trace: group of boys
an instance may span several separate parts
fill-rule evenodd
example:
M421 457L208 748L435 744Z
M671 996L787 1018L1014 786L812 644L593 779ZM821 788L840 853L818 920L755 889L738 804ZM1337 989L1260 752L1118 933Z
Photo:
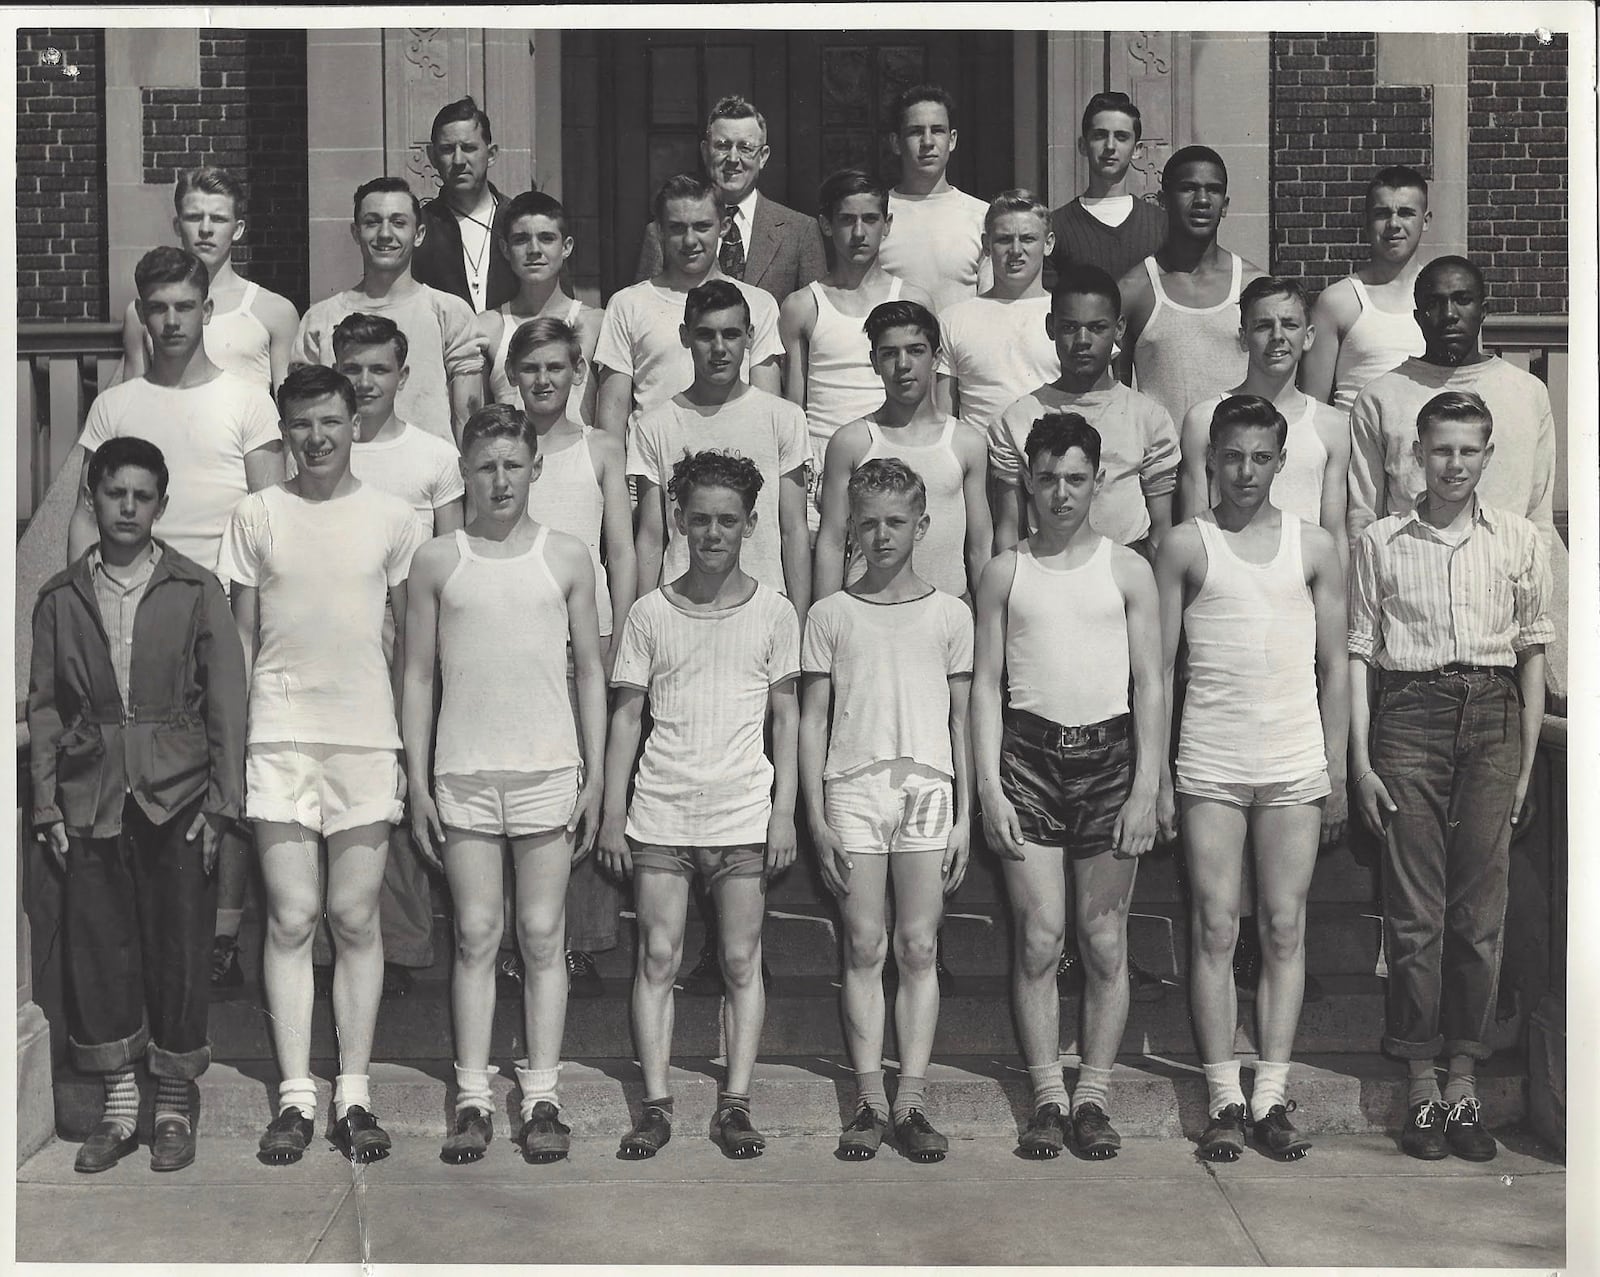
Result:
M1416 1156L1493 1157L1473 1089L1496 998L1509 836L1528 786L1543 702L1554 434L1543 386L1480 350L1484 279L1464 258L1419 262L1427 183L1410 169L1384 169L1367 191L1369 261L1317 301L1219 246L1227 167L1208 147L1183 147L1165 164L1159 210L1127 192L1140 114L1122 94L1097 94L1082 117L1089 189L1055 214L1024 189L983 204L948 184L955 106L942 88L917 86L896 103L897 187L850 169L827 179L812 222L755 190L769 155L764 118L743 98L716 104L701 149L708 176L678 174L657 191L639 281L593 312L561 284L573 243L559 202L494 189L492 127L470 98L439 112L431 151L442 192L424 207L400 178L358 187L351 221L363 278L290 324L288 303L238 279L227 254L244 233L242 189L216 169L186 174L176 190L178 248L155 248L138 263L123 379L91 406L66 570L40 593L29 701L37 829L66 868L72 1055L106 1080L106 1111L76 1165L102 1171L137 1147L139 1056L158 1080L151 1165L173 1171L195 1158L193 1081L204 1070L207 975L235 983L248 821L266 892L263 978L282 1081L261 1158L298 1161L320 1106L309 1057L318 923L327 916L339 1058L332 1139L356 1162L387 1155L367 1076L387 957L422 966L432 957L426 862L448 880L454 920L455 1119L440 1152L448 1163L482 1159L493 1137L490 1042L497 972L516 974L525 1013L517 1145L531 1163L569 1152L558 1087L568 988L598 981L589 952L616 944L618 881L631 880L639 931L631 1013L646 1097L620 1154L648 1158L670 1139L673 1000L693 883L709 925L699 965L725 993L726 1067L713 1133L729 1157L761 1154L750 1094L766 1003L761 944L766 884L796 859L798 807L843 922L842 1010L857 1093L840 1156L870 1159L888 1134L915 1161L946 1156L925 1093L939 1010L942 903L964 878L975 824L1001 861L1014 919L1013 1000L1034 1102L1018 1150L1031 1157L1116 1155L1110 1083L1131 1000L1162 988L1129 961L1126 928L1139 858L1181 827L1191 907L1190 1005L1210 1097L1201 1157L1304 1156L1286 1087L1305 984L1305 906L1318 847L1343 829L1347 787L1383 854L1389 992L1385 1047L1412 1070L1403 1146ZM1237 952L1249 893L1260 913L1259 1060L1247 1101L1234 1048ZM1060 992L1082 985L1081 1067L1069 1098L1060 1057ZM891 1105L882 1068L891 889L899 1075Z

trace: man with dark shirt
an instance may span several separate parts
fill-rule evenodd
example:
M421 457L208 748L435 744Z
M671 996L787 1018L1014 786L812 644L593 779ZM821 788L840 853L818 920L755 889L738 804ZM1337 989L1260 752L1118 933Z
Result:
M494 250L493 229L499 208L508 200L487 178L497 155L489 117L470 96L443 106L433 120L428 154L441 183L440 194L421 206L426 233L419 242L412 268L416 280L463 298L476 313L494 308L517 295L518 281L502 255Z

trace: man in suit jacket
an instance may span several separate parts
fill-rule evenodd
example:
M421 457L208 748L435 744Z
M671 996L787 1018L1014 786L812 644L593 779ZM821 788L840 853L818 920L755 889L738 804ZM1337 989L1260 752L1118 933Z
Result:
M721 242L720 263L723 274L769 291L780 303L789 294L823 276L827 270L825 248L817 221L759 194L755 185L770 155L765 118L745 99L731 95L717 102L710 114L700 153L706 170L721 193L729 221ZM635 279L646 280L660 273L663 261L658 229L653 221L646 229Z
M419 236L412 267L416 280L464 299L476 313L494 308L517 295L519 282L493 241L497 214L508 200L487 177L497 154L488 115L469 97L448 104L435 115L430 136L429 157L441 181L441 193L421 206L425 235Z

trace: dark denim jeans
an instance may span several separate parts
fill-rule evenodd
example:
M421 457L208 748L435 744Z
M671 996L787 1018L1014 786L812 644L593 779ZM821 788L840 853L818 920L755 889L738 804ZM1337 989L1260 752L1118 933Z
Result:
M1371 761L1397 807L1388 824L1382 868L1388 967L1386 1052L1403 1059L1431 1059L1443 1054L1486 1058L1502 957L1513 796L1521 761L1520 697L1514 674L1474 670L1461 673L1383 676L1372 732Z
M116 1072L147 1054L153 1076L192 1079L203 1073L210 1062L207 1028L212 946L216 906L215 879L203 873L201 840L184 838L199 806L198 800L161 825L153 825L131 797L125 803L120 836L100 839L69 837L65 894L65 963L70 992L68 1021L73 1063L86 1072Z

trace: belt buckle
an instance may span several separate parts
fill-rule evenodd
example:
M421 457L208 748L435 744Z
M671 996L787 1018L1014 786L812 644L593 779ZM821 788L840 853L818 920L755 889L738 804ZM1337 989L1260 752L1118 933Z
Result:
M1089 729L1083 726L1058 725L1058 736L1057 747L1058 751L1064 751L1070 748L1083 746L1090 743L1089 738Z

